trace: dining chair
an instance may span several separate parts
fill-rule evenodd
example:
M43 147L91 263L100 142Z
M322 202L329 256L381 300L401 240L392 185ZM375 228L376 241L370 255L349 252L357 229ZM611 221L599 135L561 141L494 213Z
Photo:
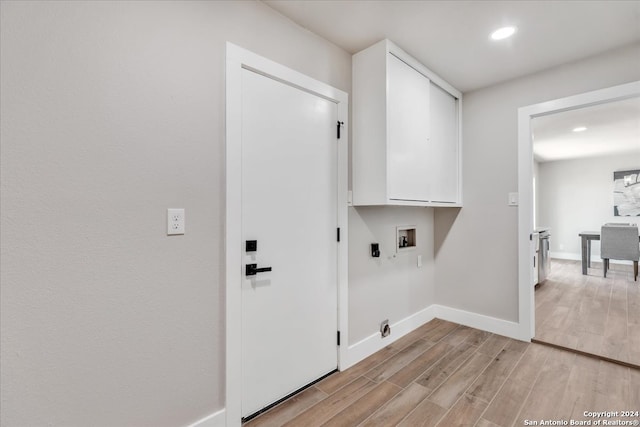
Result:
M601 257L603 260L604 277L606 277L610 259L633 261L634 269L634 281L637 281L638 271L638 262L640 259L640 247L638 229L637 225L605 225L601 229Z

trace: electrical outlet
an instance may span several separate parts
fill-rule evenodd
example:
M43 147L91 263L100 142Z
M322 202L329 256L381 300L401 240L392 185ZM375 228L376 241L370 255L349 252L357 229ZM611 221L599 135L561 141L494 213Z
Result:
M171 208L167 210L167 235L181 235L185 234L185 209L171 209Z
M389 336L391 332L391 330L388 319L383 320L380 325L380 329L381 337L383 338Z

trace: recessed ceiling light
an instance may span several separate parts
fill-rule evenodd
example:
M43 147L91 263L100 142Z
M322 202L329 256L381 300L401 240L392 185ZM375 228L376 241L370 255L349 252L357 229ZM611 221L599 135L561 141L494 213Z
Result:
M582 132L588 129L585 127L577 127L573 129L573 132Z
M516 31L516 27L510 26L506 27L504 27L497 30L492 33L490 37L494 40L501 40L509 37L513 35Z

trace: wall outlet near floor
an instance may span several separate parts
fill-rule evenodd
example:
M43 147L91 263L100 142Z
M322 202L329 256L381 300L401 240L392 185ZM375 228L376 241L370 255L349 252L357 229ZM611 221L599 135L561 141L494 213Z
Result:
M389 320L387 319L383 321L382 321L380 325L380 330L381 336L382 338L386 337L390 335L391 331L389 324Z
M185 235L185 210L181 208L179 209L171 208L167 210L167 235Z

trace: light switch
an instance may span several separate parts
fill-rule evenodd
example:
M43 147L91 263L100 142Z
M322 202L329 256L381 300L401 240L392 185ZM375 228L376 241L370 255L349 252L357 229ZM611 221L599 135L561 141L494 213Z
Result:
M167 210L167 235L185 235L185 209L171 209L171 208Z
M508 205L511 206L518 206L519 204L519 194L516 192L512 192L508 194Z
M418 255L417 258L417 267L420 268L422 267L422 255Z

